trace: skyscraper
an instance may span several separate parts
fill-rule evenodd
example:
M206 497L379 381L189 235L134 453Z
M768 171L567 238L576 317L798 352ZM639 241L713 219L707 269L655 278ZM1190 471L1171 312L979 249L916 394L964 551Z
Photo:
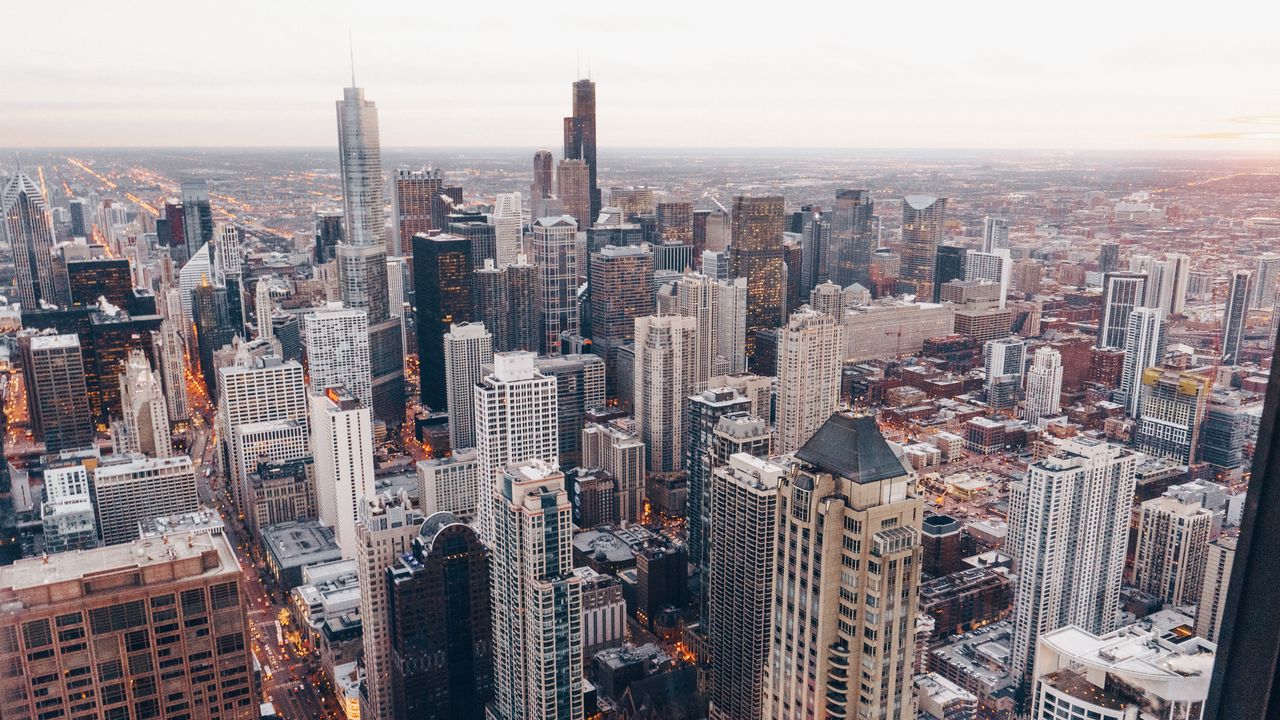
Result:
M1098 263L1099 262L1099 270L1105 274L1114 272L1120 269L1119 243L1103 243L1100 247Z
M763 716L766 667L769 661L771 619L775 611L775 546L777 539L779 488L786 468L746 454L731 455L728 464L717 469L712 476L709 568L707 633L712 662L709 680L710 718L717 720L758 720Z
M1130 314L1134 309L1142 306L1146 293L1147 277L1144 273L1122 272L1111 272L1104 275L1103 282L1102 315L1100 323L1097 344L1099 348L1124 348L1127 335Z
M914 717L912 697L912 658L915 651L915 626L922 554L920 538L923 514L911 475L882 436L873 417L835 414L793 456L778 492L780 505L772 614L767 622L770 648L763 699L771 717L838 717L907 720ZM858 682L848 680L852 671L858 673ZM713 592L715 551L713 544Z
M712 365L722 368L724 374L746 373L746 333L748 288L745 277L717 281L717 326L715 330L716 344L716 359Z
M138 537L139 521L191 512L200 506L192 460L186 455L152 459L141 455L120 455L103 462L92 471L92 494L103 545L126 543Z
M453 324L472 321L474 309L472 303L473 272L470 240L451 234L428 236L419 234L413 238L413 260L421 402L436 411L447 407L447 391L445 380L443 338Z
M392 179L392 222L393 226L386 252L391 256L412 254L412 243L415 235L437 229L433 224L431 209L433 197L441 191L443 183L439 169L425 168L414 170L398 167Z
M336 102L344 215L344 241L338 245L337 258L342 302L350 309L365 310L367 314L372 384L372 401L369 405L374 418L394 428L404 421L404 360L400 321L389 312L386 252L388 244L384 202L384 179L381 164L377 108L373 102L365 100L363 88L344 88L344 99Z
M480 462L479 484L469 502L477 509L478 529L487 546L493 547L491 495L503 469L509 464L536 459L555 467L559 466L559 423L556 379L542 374L537 368L535 354L526 352L496 353L493 358L493 372L483 377L474 387L476 447Z
M830 219L816 207L806 206L800 212L795 214L801 239L802 257L800 272L800 295L806 298L815 286L828 280L830 276L831 246L832 225ZM793 231L798 229L793 225Z
M706 590L710 548L708 537L711 519L711 477L714 471L727 460L715 456L714 449L715 430L720 419L730 414L748 412L752 403L749 399L730 388L708 388L688 398L688 433L686 466L689 472L689 487L687 521L688 533L688 555L701 589L699 618L705 624L708 597ZM766 446L759 456L768 457L767 440Z
M579 328L579 314L577 293L579 269L578 265L579 225L571 216L563 215L558 217L538 218L533 224L533 240L534 260L538 269L542 316L541 353L551 355L560 354L562 334L577 335Z
M1030 465L1024 479L1011 484L1007 550L1013 558L1018 572L1011 667L1020 684L1022 701L1027 703L1039 635L1072 624L1099 635L1115 629L1124 570L1130 512L1135 484L1136 455L1120 447L1081 438L1059 441L1053 455Z
M786 326L780 329L777 364L779 390L777 408L775 452L792 452L802 447L836 410L839 406L843 351L843 325L838 318L805 307L792 315Z
M1059 351L1049 347L1040 347L1034 353L1031 366L1026 375L1026 386L1023 419L1033 423L1041 418L1057 415L1061 410L1061 398L1063 374L1062 358Z
M495 230L496 253L494 257L498 266L503 267L515 262L522 249L523 231L523 219L520 192L500 193L495 196L495 204L492 219Z
M1169 253L1163 260L1152 260L1145 271L1149 275L1145 298L1144 307L1157 307L1163 310L1166 317L1184 312L1190 276L1190 258L1184 254Z
M356 559L358 545L356 526L361 503L375 496L374 468L371 419L368 407L361 404L355 395L338 385L310 395L311 452L315 465L317 508L321 522L334 529L335 539L344 559Z
M235 335L228 310L227 293L226 288L212 284L206 274L198 286L191 292L192 315L195 328L200 367L206 387L216 400L216 367L214 363L214 353L231 342Z
M645 246L619 246L607 245L592 255L590 266L590 328L593 351L605 358L607 382L616 378L616 361L618 348L634 339L636 318L652 315L655 310L655 299L652 280L654 267L653 256ZM609 396L614 398L617 392L610 381Z
M1168 458L1182 464L1196 463L1200 449L1199 436L1207 410L1208 400L1212 385L1211 379L1199 373L1151 366L1142 372L1141 402L1134 442L1140 451L1160 457Z
M186 178L180 181L180 193L183 229L182 234L183 240L181 244L171 247L170 253L176 263L185 262L192 254L214 240L214 226L207 179Z
M671 311L681 316L694 318L697 324L695 366L696 387L703 387L710 377L727 372L729 360L719 354L721 339L718 335L721 325L720 302L724 283L718 282L708 276L692 272L687 272L667 287L671 294Z
M251 594L229 536L219 533L157 541L145 540L41 558L27 558L0 569L0 591L8 600L0 610L0 660L9 670L0 681L5 717L35 717L75 706L87 717L173 717L185 713L191 717L254 720L260 717L260 697L251 644L249 610ZM198 628L209 631L202 639L184 640ZM163 680L158 679L158 663L164 662Z
M509 309L508 324L509 340L506 350L517 351L539 352L542 341L542 289L540 268L534 264L524 255L519 255L516 262L506 268Z
M449 421L450 447L454 450L475 447L474 385L482 378L482 366L493 361L493 347L492 336L481 323L456 323L443 338L445 383Z
M1010 282L1012 267L1012 263L1007 249L1001 249L991 252L969 252L966 256L965 281L981 281L997 283L999 287L998 296L998 306L1003 309L1006 305Z
M240 445L235 429L246 424L280 420L300 421L305 429L309 413L303 367L295 361L283 361L278 358L264 358L245 366L224 367L218 370L217 420L222 466L227 472L227 483L237 507L243 510L251 495L247 478L250 467L256 467L257 456Z
M535 153L533 159L533 181L531 185L531 194L530 203L531 215L534 219L548 215L550 211L548 201L554 193L553 174L553 159L550 151L543 149Z
M17 278L18 301L25 313L41 310L42 303L58 304L55 287L52 252L56 239L47 202L34 180L20 170L11 177L0 193L0 213L3 217L0 236L13 249Z
M840 189L836 193L835 203L832 215L832 243L829 270L830 279L842 287L857 283L870 287L871 254L876 249L877 241L871 230L871 221L873 206L868 190Z
M593 220L590 216L590 201L589 168L583 161L574 159L562 159L558 165L557 172L557 196L566 214L574 219L579 227L585 229L591 227Z
M1245 270L1235 270L1231 278L1227 302L1224 314L1222 334L1222 365L1234 365L1240 363L1240 352L1245 332L1252 284L1252 272Z
M163 391L159 372L153 372L145 354L140 350L132 350L123 372L119 377L122 416L112 425L113 443L118 453L139 453L155 458L170 457L173 453L167 404Z
M1136 587L1159 598L1163 603L1176 606L1191 605L1199 602L1207 559L1210 535L1215 514L1202 506L1198 500L1162 496L1142 503L1138 529L1133 582Z
M76 334L66 335L42 335L21 339L23 369L31 426L35 439L44 443L47 454L90 447L93 443L95 429L90 410L81 345Z
M185 371L185 354L182 342L177 329L177 321L164 320L159 331L153 333L152 344L155 354L158 359L158 368L163 385L164 396L168 405L167 409L170 422L186 422L190 416Z
M566 355L540 357L534 362L538 372L555 380L557 393L558 441L558 455L560 467L567 469L581 466L581 430L589 410L606 406L605 379L606 372L604 359L594 354L564 354Z
M935 268L937 248L943 239L947 199L921 195L910 195L903 198L901 279L913 285L915 294L919 297L931 297Z
M1266 253L1258 258L1256 271L1253 278L1250 307L1258 309L1270 309L1276 296L1276 292L1280 285L1280 253Z
M507 465L500 480L486 499L494 519L492 578L492 627L504 630L495 633L494 672L495 696L488 713L499 720L581 720L584 716L582 668L582 580L572 572L572 510L562 473L549 463L531 460Z
M396 496L384 495L366 498L360 502L356 529L358 545L356 564L360 593L361 634L365 680L360 701L360 715L363 720L396 720L392 679L392 655L391 634L393 625L389 602L390 586L386 571L403 554L411 552L423 520L421 513L414 509L406 492Z
M387 569L391 683L393 717L429 720L480 720L493 692L493 633L490 615L490 554L472 529L449 512L438 512L427 517L413 542L411 552L402 555Z
M982 221L982 253L992 253L998 250L1009 250L1009 219L1000 217L984 217Z
M579 226L588 227L600 213L602 205L601 195L598 184L595 83L588 79L581 79L572 84L572 115L564 119L564 158L583 161L588 171L588 185L589 215L586 221L579 219Z
M683 469L686 451L687 398L695 391L697 324L695 318L675 316L650 316L635 319L635 386L634 399L637 430L648 451L648 466L651 473L673 472Z
M964 247L952 245L938 245L935 263L932 299L934 303L940 302L942 286L950 281L966 279L967 258L968 250Z
M775 329L785 322L783 224L784 199L780 196L757 197L734 196L732 206L732 219L731 262L734 275L747 279L746 353L750 357L754 355L756 331Z
M309 388L312 393L322 393L330 387L343 387L367 409L372 405L372 384L371 380L369 336L366 313L362 310L346 309L335 303L304 316L306 332L306 355L310 381Z
M487 259L482 266L475 269L472 282L472 292L474 299L474 320L483 324L490 333L494 350L498 352L505 352L511 349L510 330L512 309L510 304L508 272L505 266L499 268L492 259Z
M1218 642L1233 568L1238 538L1231 536L1221 536L1207 545L1205 570L1203 574L1201 592L1197 602L1196 623L1196 634L1213 642Z
M1163 319L1164 315L1160 308L1135 308L1130 315L1124 346L1124 362L1120 380L1119 393L1125 406L1126 416L1137 418L1142 402L1142 379L1147 369L1159 365L1164 356L1165 336Z

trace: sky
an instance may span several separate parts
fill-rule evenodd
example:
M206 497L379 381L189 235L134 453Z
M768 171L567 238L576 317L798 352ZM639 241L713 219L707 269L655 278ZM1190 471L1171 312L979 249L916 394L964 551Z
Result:
M597 83L598 142L602 148L681 147L1008 148L1203 150L1280 153L1280 48L1274 39L1280 3L1230 0L1209 3L988 1L912 2L705 0L491 2L359 2L270 0L182 3L139 0L115 4L75 0L8 3L0 17L7 28L0 48L0 147L325 147L336 143L334 102L351 79L348 32L352 40L357 82L378 105L384 147L558 147L573 79L588 72Z

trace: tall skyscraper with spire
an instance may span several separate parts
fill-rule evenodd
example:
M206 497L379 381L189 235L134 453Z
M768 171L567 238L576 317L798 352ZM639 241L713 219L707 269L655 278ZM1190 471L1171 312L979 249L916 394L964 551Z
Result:
M600 213L602 202L597 177L596 114L596 102L595 83L588 79L582 79L573 83L572 115L564 119L564 159L574 159L581 160L587 165L589 178L590 210L590 217L586 219L578 218L582 226L588 226Z
M20 169L7 183L0 194L0 214L3 218L0 228L0 238L6 240L13 249L17 276L18 300L25 312L39 311L41 302L56 303L52 259L52 248L55 238L48 204L35 181Z
M400 425L404 417L404 370L400 320L390 314L386 258L387 236L384 201L384 180L381 161L377 109L374 103L365 99L363 88L354 87L354 76L352 87L344 88L344 98L336 103L345 225L345 237L336 252L342 301L350 309L365 310L368 318L373 417L393 427Z

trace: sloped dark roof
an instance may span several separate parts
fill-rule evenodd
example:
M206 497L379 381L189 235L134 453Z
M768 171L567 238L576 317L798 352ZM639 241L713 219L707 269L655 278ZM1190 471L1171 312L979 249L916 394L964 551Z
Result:
M797 459L822 471L862 484L899 476L905 474L902 464L880 432L873 417L838 413L831 416L795 455Z

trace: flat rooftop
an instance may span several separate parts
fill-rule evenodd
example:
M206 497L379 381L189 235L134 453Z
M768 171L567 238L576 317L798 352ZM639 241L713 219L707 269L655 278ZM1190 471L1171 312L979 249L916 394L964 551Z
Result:
M284 565L309 565L324 561L337 559L340 555L334 536L333 530L320 524L319 520L307 520L278 524L264 528L262 532L263 544L270 553Z

